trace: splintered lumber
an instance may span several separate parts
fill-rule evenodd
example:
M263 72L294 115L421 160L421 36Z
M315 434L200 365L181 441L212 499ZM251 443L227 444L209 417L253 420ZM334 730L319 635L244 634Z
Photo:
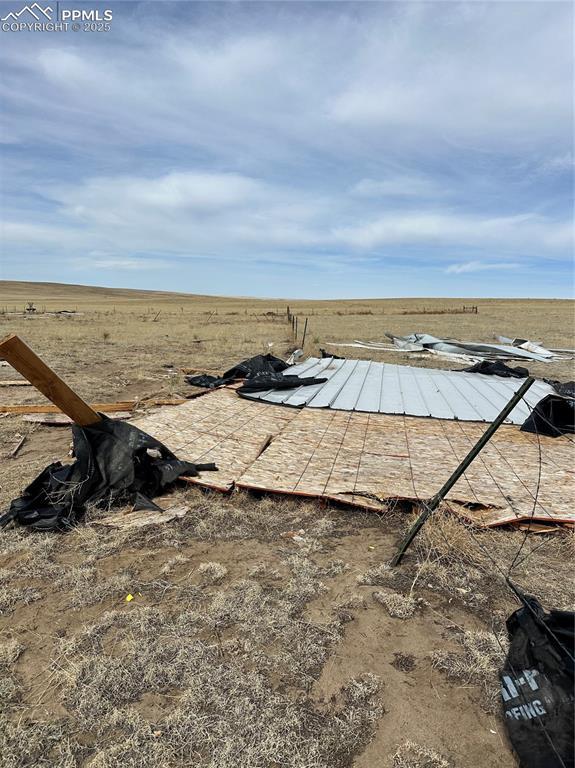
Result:
M23 435L9 454L10 458L15 458L21 448L24 444L28 436L24 435Z
M0 341L0 354L16 370L33 385L61 411L67 415L79 426L87 426L101 421L99 414L78 395L28 347L26 343L15 334L10 334Z

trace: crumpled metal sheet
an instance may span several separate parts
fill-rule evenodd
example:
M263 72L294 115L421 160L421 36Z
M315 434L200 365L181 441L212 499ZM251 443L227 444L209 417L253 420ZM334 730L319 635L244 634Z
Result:
M455 355L467 355L478 359L522 359L540 362L548 362L552 354L540 347L544 354L511 344L497 344L466 342L448 339L440 339L428 334L416 333L404 337L392 336L394 344L403 349L428 349Z

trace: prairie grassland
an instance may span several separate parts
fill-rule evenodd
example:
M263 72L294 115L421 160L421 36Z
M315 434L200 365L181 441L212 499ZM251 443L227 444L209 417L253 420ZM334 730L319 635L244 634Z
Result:
M438 515L424 529L401 569L391 570L388 561L411 518L393 508L383 515L356 513L287 498L234 493L229 496L188 488L174 490L170 499L190 508L183 519L134 531L111 529L96 525L100 512L91 509L87 523L65 535L37 534L18 529L0 531L0 768L60 767L65 768L181 768L192 765L214 768L345 768L510 768L515 765L499 714L497 672L506 648L504 620L516 606L489 558L507 567L523 541L523 532L470 530L449 516ZM568 302L493 301L428 299L326 302L233 299L31 284L0 284L0 334L18 333L86 398L103 401L191 391L178 368L224 369L243 358L270 349L280 356L297 346L284 316L287 302L300 319L309 317L305 352L313 355L328 340L381 339L384 331L423 332L489 341L494 333L535 338L550 346L573 347L573 305ZM514 576L518 584L553 608L573 606L572 536L529 536ZM2 450L25 432L28 438L17 456L0 465L0 509L51 460L68 460L70 430L32 426L11 415L0 420ZM77 309L81 316L11 315L30 301L47 310ZM40 402L42 398L28 387L0 389L3 402ZM478 315L401 314L463 305L478 304ZM567 364L544 366L544 375L563 379L572 375ZM377 359L408 363L409 359L391 354ZM304 530L301 542L281 533ZM0 377L15 378L10 369L1 368Z
M574 347L574 302L543 300L417 299L342 301L300 301L212 297L44 284L0 283L0 334L19 333L84 396L95 400L125 399L158 391L176 391L182 379L166 373L165 366L224 370L245 357L271 350L280 357L301 343L305 318L309 319L304 353L315 356L328 341L383 340L386 330L399 334L421 331L464 340L492 341L495 334L534 339L553 347ZM328 347L341 355L408 364L414 359L395 353L374 353L368 350ZM568 362L559 364L534 364L529 367L535 375L565 379L573 376L573 365ZM22 311L29 300L41 311L76 310L84 314L70 317L37 314L28 318L11 312ZM477 305L479 314L418 314L426 310L432 312L457 309L462 306ZM417 360L417 366L453 367L453 363L435 358ZM298 318L298 335L294 337L286 316L287 305ZM22 387L13 397L37 402L38 395Z

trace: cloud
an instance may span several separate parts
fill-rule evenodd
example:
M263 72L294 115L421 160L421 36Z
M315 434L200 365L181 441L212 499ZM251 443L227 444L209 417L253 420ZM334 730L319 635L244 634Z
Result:
M321 274L324 282L339 274L342 294L377 290L396 269L400 288L423 276L431 293L442 284L432 282L449 264L529 263L534 279L548 274L551 261L564 271L552 290L566 291L565 275L572 265L572 77L570 65L573 9L566 4L510 3L283 3L230 3L222 15L201 3L133 4L116 3L112 31L103 35L4 35L0 56L3 115L3 271L16 278L20 263L50 270L51 279L66 279L70 264L77 264L96 281L101 270L126 272L135 285L149 273L163 288L182 287L174 271L151 265L178 263L179 271L193 270L204 291L221 292L221 282L228 278L234 292L249 293L256 283L265 294L314 289L300 275Z
M395 214L387 214L350 227L338 228L333 232L339 241L358 248L371 249L393 244L435 244L440 245L491 246L495 244L506 249L511 247L530 252L546 249L548 253L555 248L560 250L569 247L573 239L573 231L568 221L556 222L534 214L518 214L514 216L481 217L474 215L445 212L400 212Z
M160 259L140 258L129 258L117 257L111 254L101 253L96 251L83 258L71 259L69 263L73 269L84 270L98 269L99 270L125 271L138 270L151 270L162 269L170 266L169 261Z
M386 178L377 180L368 178L364 178L352 186L351 193L360 197L374 198L381 197L439 197L444 195L445 191L435 180L421 176L413 175L391 175Z
M450 265L445 270L445 274L459 274L481 272L485 271L514 270L521 269L521 265L518 263L495 262L491 263L479 261L471 261L463 263Z

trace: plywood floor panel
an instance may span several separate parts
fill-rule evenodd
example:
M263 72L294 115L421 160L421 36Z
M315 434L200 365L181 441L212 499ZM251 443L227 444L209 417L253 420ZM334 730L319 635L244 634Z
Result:
M206 487L227 491L234 486L330 499L370 509L384 509L389 499L427 499L437 492L487 427L482 423L308 408L296 409L239 398L233 389L221 389L177 407L164 408L134 423L161 440L181 458L200 463L215 461L220 471L205 474L193 481ZM517 426L502 426L446 497L450 506L459 513L485 526L530 519L575 522L575 451L572 437L548 438L520 432ZM262 452L263 445L272 436L268 447Z

